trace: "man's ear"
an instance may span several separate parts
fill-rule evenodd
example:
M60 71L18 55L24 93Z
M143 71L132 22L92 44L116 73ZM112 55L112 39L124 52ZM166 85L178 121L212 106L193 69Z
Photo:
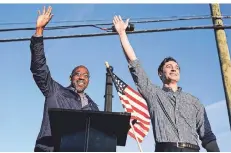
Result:
M163 73L162 72L158 72L159 77L161 77Z
M163 76L163 72L158 72L159 77L162 81Z
M69 78L70 80L71 81L72 81L72 77L71 74Z

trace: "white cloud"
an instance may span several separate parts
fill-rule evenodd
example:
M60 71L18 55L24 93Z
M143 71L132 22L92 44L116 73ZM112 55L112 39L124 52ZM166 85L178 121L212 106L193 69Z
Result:
M206 109L209 120L213 131L217 138L218 146L219 144L220 151L224 152L231 151L231 144L230 146L231 138L231 134L229 122L228 117L227 109L225 101L222 101L206 106ZM122 152L139 152L139 149L137 144L136 141L128 136L127 141L127 143L125 147L119 147L118 146L117 151ZM142 144L142 148L144 152L153 152L155 147L154 146L154 140L152 130L152 128ZM200 151L202 152L206 151L206 150L202 148Z

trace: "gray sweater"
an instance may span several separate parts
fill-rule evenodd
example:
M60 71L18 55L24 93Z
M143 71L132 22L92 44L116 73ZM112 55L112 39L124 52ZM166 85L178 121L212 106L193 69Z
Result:
M156 142L184 142L193 144L198 146L198 135L202 143L203 148L212 141L216 140L216 138L212 131L209 121L207 117L205 109L198 99L190 94L185 92L179 86L178 91L174 92L170 89L165 87L161 88L154 84L152 84L142 67L138 59L131 62L129 66L131 74L140 94L143 96L146 101L148 106L153 128L153 132L154 136ZM174 132L174 128L160 106L159 102L161 102L174 124L178 132Z

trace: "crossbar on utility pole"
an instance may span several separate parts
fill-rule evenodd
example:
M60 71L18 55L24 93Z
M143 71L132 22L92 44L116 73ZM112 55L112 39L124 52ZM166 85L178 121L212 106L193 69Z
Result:
M231 129L231 64L229 50L227 42L226 35L224 29L214 29L216 42L219 58L223 83L225 94L226 101L227 105L229 119L230 127ZM219 16L221 16L221 13L219 4L210 4L211 15L214 17ZM213 24L217 26L223 26L223 22L221 18L213 18Z

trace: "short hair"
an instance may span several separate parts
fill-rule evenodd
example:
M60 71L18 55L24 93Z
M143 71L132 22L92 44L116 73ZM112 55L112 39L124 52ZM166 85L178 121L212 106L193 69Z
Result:
M87 67L83 65L78 65L80 66L76 66L72 71L70 77L72 77L75 72L78 68L85 68L87 70L89 77L90 75L90 73Z
M165 64L166 63L170 61L173 61L177 63L178 65L178 63L174 58L170 57L166 57L161 63L158 68L158 74L161 72L163 72L163 67Z

